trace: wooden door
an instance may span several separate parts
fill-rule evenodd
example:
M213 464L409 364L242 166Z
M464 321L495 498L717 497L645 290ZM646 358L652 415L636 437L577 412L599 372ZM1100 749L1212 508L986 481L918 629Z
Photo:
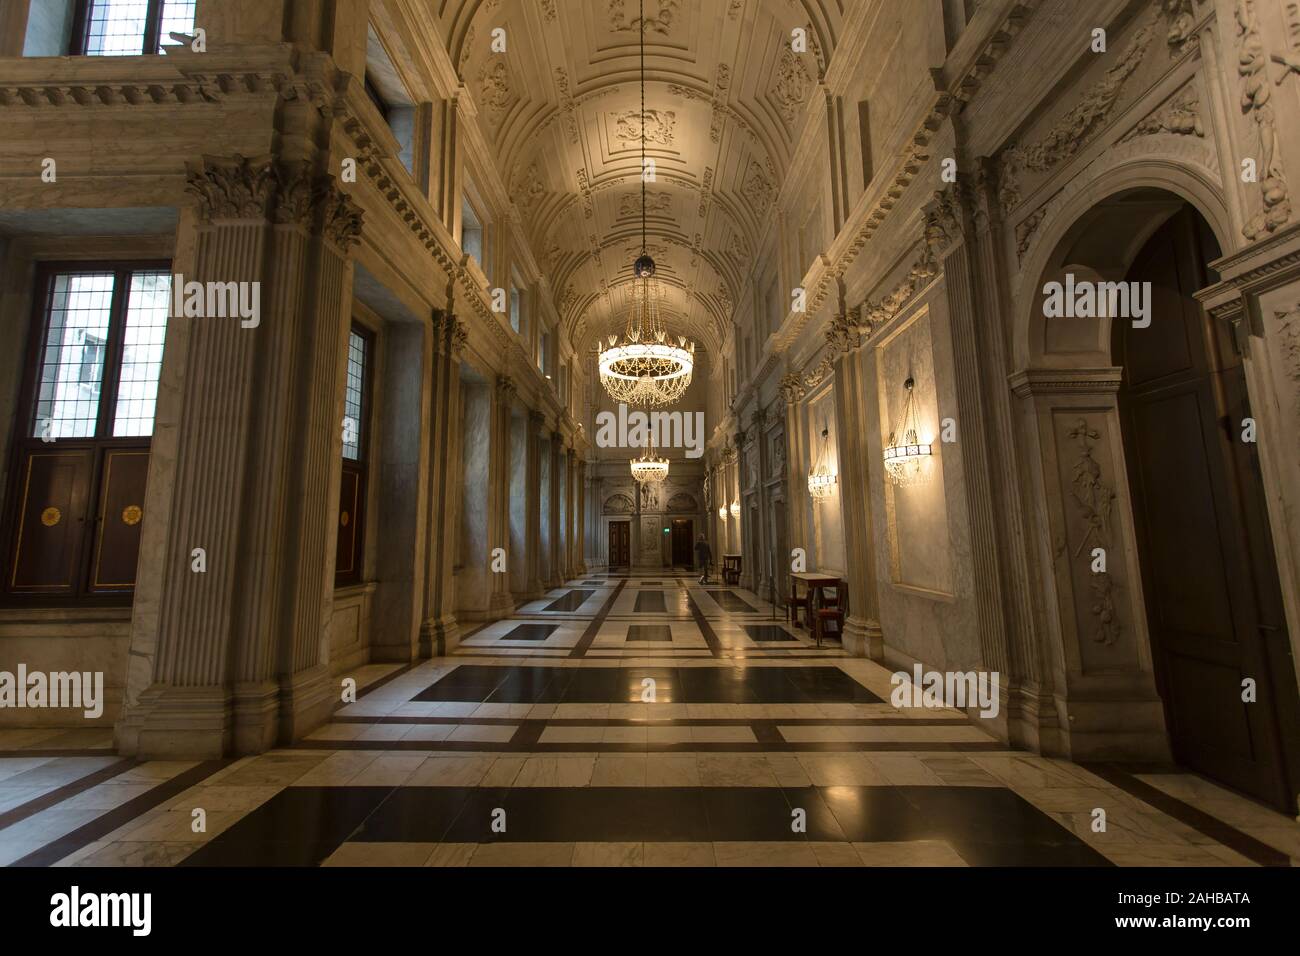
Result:
M1300 766L1297 756L1297 691L1255 444L1242 440L1242 421L1250 416L1242 364L1227 326L1206 315L1192 295L1211 281L1204 264L1219 253L1204 223L1188 208L1160 229L1138 255L1127 280L1152 283L1152 321L1149 328L1133 329L1129 321L1115 321L1115 358L1125 371L1120 404L1149 627L1173 751L1181 763L1293 814ZM1243 702L1243 681L1255 681L1257 702Z
M630 567L630 521L610 521L609 526L608 553L609 567Z

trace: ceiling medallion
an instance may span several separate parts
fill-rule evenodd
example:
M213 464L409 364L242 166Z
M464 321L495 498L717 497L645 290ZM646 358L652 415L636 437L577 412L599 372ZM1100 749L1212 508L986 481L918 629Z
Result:
M598 359L598 371L602 385L613 400L632 406L656 407L675 403L683 397L692 380L695 344L678 335L675 343L670 339L660 311L661 296L654 259L647 253L646 232L646 161L644 32L642 28L640 37L641 87L641 254L634 263L630 306L623 336L613 331L603 340ZM644 4L642 0L640 23L644 23Z
M913 395L914 381L910 376L903 384L907 391L907 399L898 423L889 437L888 445L884 451L884 466L892 481L898 485L908 485L920 482L923 478L923 464L932 454L932 445L918 441L917 424Z
M639 483L656 483L663 482L669 473L669 463L667 459L658 455L652 438L647 443L646 447L641 457L634 459L630 462L630 468L633 478Z

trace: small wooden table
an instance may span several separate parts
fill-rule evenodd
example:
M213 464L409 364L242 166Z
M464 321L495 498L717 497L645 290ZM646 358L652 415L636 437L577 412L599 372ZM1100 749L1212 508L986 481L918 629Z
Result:
M793 581L805 583L805 596L809 598L807 616L809 626L816 635L820 647L820 632L814 625L813 619L817 608L822 603L822 592L826 587L839 588L842 584L841 579L836 576L815 572L792 572L790 576Z
M724 584L738 585L742 566L742 554L723 554L722 575Z

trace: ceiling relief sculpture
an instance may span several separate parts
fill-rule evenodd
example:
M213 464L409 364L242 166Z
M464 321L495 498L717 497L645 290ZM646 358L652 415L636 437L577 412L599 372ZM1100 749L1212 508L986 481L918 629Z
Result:
M573 333L583 328L582 349L622 319L618 311L631 276L626 244L640 228L640 137L644 126L649 157L655 160L656 179L647 190L647 230L663 280L664 308L679 330L707 350L717 350L727 336L779 193L838 36L846 3L786 0L644 0L646 96L642 104L638 85L641 0L440 0L434 14L450 56L474 103L476 116L525 234L554 294L562 319ZM497 30L506 30L507 52L491 49ZM795 29L807 40L802 53L791 47Z
M671 147L675 144L673 132L676 121L676 113L670 110L648 109L643 113L639 110L624 111L614 115L614 137L623 142L639 143L644 125L647 144Z

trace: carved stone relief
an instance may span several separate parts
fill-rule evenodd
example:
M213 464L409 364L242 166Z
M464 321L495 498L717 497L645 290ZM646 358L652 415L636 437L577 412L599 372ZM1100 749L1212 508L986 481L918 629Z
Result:
M801 55L794 53L788 46L783 49L779 59L771 94L787 124L792 125L798 117L800 109L806 100L813 81Z
M1254 122L1258 136L1259 153L1257 165L1257 177L1262 204L1260 211L1248 220L1242 230L1246 238L1253 240L1270 233L1290 220L1291 214L1289 191L1279 154L1279 140L1272 102L1273 85L1268 73L1270 55L1260 34L1253 0L1237 0L1235 11L1239 47L1238 70L1241 80L1241 109ZM1290 57L1280 57L1287 69L1282 79L1292 71L1300 70L1300 60Z
M624 494L620 493L615 493L605 500L602 511L606 514L612 514L621 515L632 514L635 510L634 504L631 498Z
M620 141L640 143L643 127L647 143L670 147L675 143L676 112L670 110L648 109L643 112L639 110L630 110L614 114L614 137Z
M1111 525L1116 493L1102 476L1102 470L1093 453L1094 444L1102 435L1084 419L1080 417L1066 435L1076 444L1077 456L1070 469L1070 493L1082 521L1082 530L1072 554L1074 559L1090 561L1093 548L1111 549ZM1091 640L1107 646L1114 644L1122 630L1114 597L1117 586L1108 571L1090 572L1089 586L1093 594L1088 613L1096 620Z

